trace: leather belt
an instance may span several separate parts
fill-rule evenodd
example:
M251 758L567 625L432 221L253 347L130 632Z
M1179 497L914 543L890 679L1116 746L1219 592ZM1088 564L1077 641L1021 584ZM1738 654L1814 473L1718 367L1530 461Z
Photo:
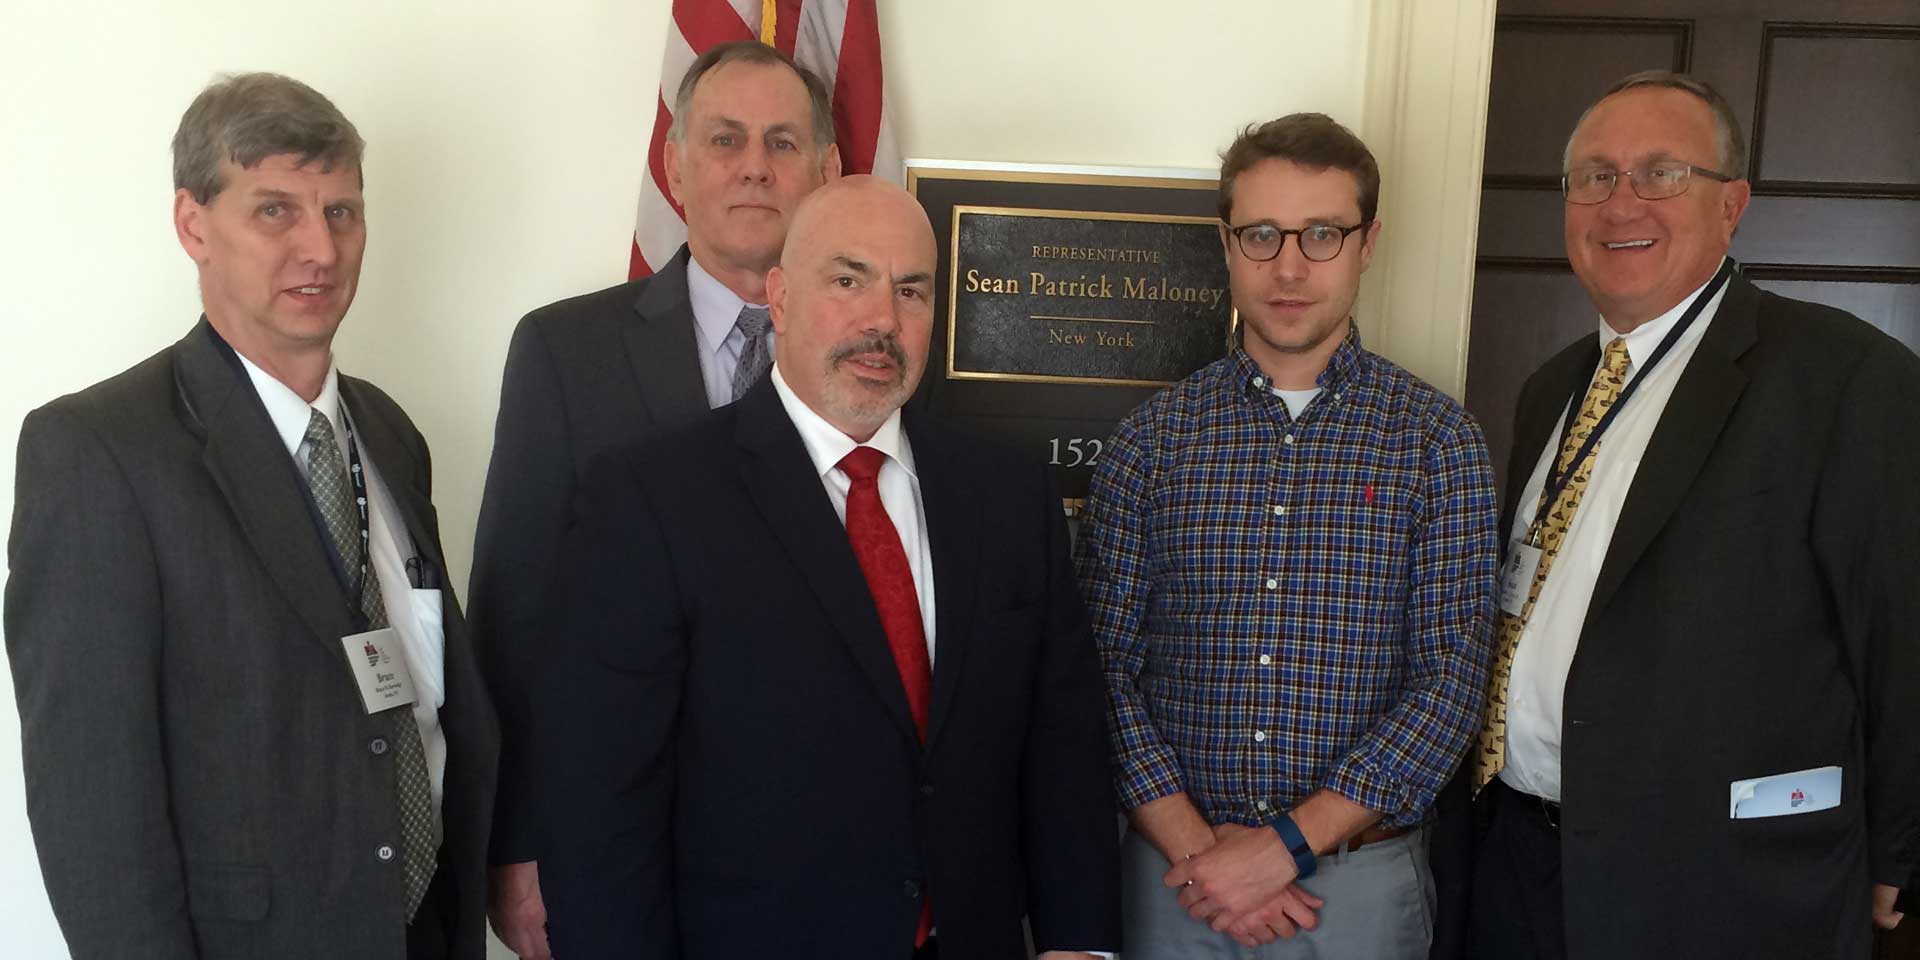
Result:
M1410 828L1402 827L1388 827L1374 826L1364 830L1347 841L1344 848L1349 852L1354 852L1366 846L1401 837L1410 832Z

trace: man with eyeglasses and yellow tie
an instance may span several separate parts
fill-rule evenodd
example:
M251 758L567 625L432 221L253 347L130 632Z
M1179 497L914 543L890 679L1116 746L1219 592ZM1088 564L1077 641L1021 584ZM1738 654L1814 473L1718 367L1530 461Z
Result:
M1220 185L1221 237L1243 341L1225 357L1150 400L1121 423L1095 473L1080 542L1079 572L1105 669L1118 793L1132 825L1121 855L1126 958L1426 958L1434 906L1424 830L1435 797L1468 747L1485 695L1497 546L1494 479L1480 429L1456 402L1361 345L1352 319L1360 278L1376 250L1379 173L1371 151L1347 129L1322 114L1296 114L1246 130L1224 154Z
M1844 312L1760 291L1726 254L1750 196L1739 126L1722 96L1691 76L1651 71L1622 80L1580 118L1565 155L1565 239L1570 263L1598 311L1597 331L1564 349L1528 380L1519 400L1505 500L1507 543L1491 697L1467 770L1476 792L1471 957L1867 957L1872 924L1895 925L1894 898L1914 869L1920 786L1920 599L1911 566L1919 552L1920 360L1897 342Z

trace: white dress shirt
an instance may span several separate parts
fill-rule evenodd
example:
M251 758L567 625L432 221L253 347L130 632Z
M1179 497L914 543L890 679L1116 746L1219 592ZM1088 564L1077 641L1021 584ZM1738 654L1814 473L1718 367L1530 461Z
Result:
M915 470L912 452L901 426L901 413L896 409L868 441L860 445L817 414L794 394L775 364L771 374L776 393L798 431L814 467L840 521L844 527L851 480L838 466L839 461L858 446L869 446L887 455L876 481L881 501L898 534L913 577L931 667L935 656L935 603L932 561L921 489Z
M1725 293L1724 285L1617 415L1596 446L1589 482L1519 641L1508 688L1506 764L1498 776L1515 789L1557 802L1562 798L1560 754L1565 683L1601 567L1644 452L1677 383L1716 314ZM1624 336L1630 360L1626 381L1631 383L1688 306L1704 291L1705 283L1669 311L1622 336L1602 318L1598 334L1602 348L1614 338ZM1541 495L1548 466L1558 453L1566 415L1564 410L1518 500L1510 540L1524 539Z
M441 596L437 589L414 590L404 569L405 560L416 555L404 523L375 464L357 434L356 443L367 488L372 571L378 579L390 625L395 629L417 694L412 713L421 736L428 767L434 816L440 817L448 746L436 713L445 700L444 641L441 618ZM312 405L241 355L240 359L302 478L307 474L307 444L305 436L312 409L320 411L332 425L342 462L348 462L337 371L330 366L320 393Z
M710 409L732 403L732 381L748 339L736 326L740 310L748 304L710 274L690 255L688 259L687 278L690 302L693 312L700 367ZM766 338L770 357L776 339L770 328Z

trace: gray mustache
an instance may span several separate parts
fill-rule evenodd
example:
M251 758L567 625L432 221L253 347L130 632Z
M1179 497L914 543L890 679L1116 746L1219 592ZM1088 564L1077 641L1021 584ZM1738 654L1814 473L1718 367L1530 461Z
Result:
M906 367L907 359L894 334L887 335L870 335L860 340L840 345L833 350L829 357L831 366L836 366L860 354L882 352L902 369Z

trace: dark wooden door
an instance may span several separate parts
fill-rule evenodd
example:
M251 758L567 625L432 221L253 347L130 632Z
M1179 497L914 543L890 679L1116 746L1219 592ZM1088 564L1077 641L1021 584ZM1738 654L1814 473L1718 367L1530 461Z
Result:
M1566 264L1558 180L1564 147L1581 110L1613 82L1639 69L1668 68L1689 71L1715 85L1731 102L1748 141L1753 199L1731 249L1758 285L1787 296L1841 306L1920 350L1920 2L1894 0L1614 0L1603 18L1588 16L1597 6L1586 0L1500 0L1496 27L1465 403L1486 430L1497 470L1504 474L1517 391L1527 375L1574 337L1594 331L1598 316Z
M1485 428L1497 468L1504 477L1517 392L1527 375L1574 337L1595 334L1597 314L1566 263L1558 182L1564 147L1581 110L1616 80L1641 69L1668 68L1691 72L1715 85L1731 102L1748 141L1753 199L1731 249L1752 280L1770 291L1845 308L1920 351L1920 3L1891 0L1614 0L1598 18L1590 0L1500 0L1496 27L1465 403ZM1879 960L1920 960L1920 916L1913 916L1877 946Z

